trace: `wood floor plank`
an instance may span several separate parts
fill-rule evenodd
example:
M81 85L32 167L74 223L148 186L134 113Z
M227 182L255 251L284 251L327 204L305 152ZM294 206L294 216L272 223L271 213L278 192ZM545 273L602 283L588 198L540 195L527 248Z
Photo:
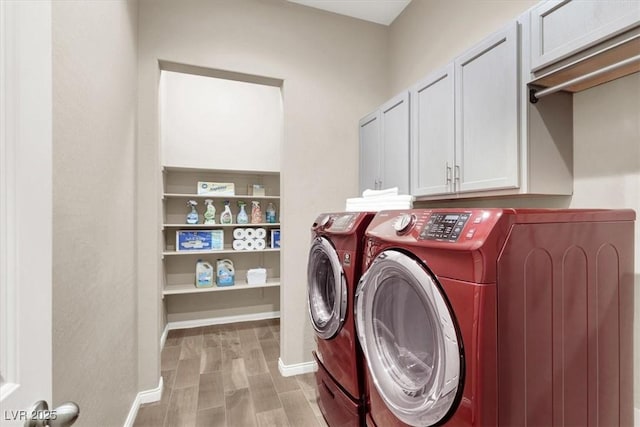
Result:
M282 407L281 403L271 377L272 376L268 373L250 376L247 376L249 387L253 401L254 406L256 413L268 411Z
M201 362L200 357L196 358L180 360L176 372L176 378L174 384L174 390L182 388L195 386L199 385L200 367Z
M277 361L280 355L280 346L279 342L274 339L268 339L260 341L260 345L264 356L267 362L273 361Z
M199 335L191 336L187 336L183 337L181 347L180 360L194 358L199 357L202 349L203 341L203 335L201 334Z
M247 375L254 375L261 374L269 372L264 355L261 348L257 347L258 348L252 348L248 350L243 349L242 354L245 364Z
M244 359L233 359L231 362L231 367L222 371L223 375L223 383L225 392L248 388L248 382L245 368Z
M163 386L162 395L160 403L168 407L168 405L171 393L174 387L176 370L172 371L161 371L161 375L163 379Z
M300 390L300 387L295 377L284 377L280 374L277 361L273 361L271 362L267 362L268 368L277 391L279 393L296 390Z
M297 427L318 427L316 417L305 396L302 390L296 390L298 391L293 391L282 393L279 396L290 424Z
M202 350L201 354L201 358L200 373L207 373L211 372L220 371L222 366L222 352L220 347L210 347Z
M222 373L218 371L219 372L206 373L200 375L198 399L198 403L197 407L198 411L224 406L225 401L223 381Z
M311 390L316 390L316 380L315 373L311 372L294 376L300 385L301 389L306 390L304 391Z
M256 335L259 341L266 340L274 339L275 338L270 327L269 323L266 321L262 321L258 323L254 329Z
M176 346L172 346L168 347L166 346L162 349L161 354L161 370L175 370L177 367L181 352L181 345Z
M163 425L166 414L167 408L168 406L157 403L153 404L142 405L139 410L134 423L134 427L155 427Z
M194 336L203 335L204 329L204 327L196 327L192 328L188 328L184 329L184 335L185 337L190 336Z
M179 329L175 330L169 330L167 334L167 337L165 341L165 347L178 346L180 346L184 335L184 329Z
M174 427L178 426L183 427L195 427L197 407L198 385L179 389L174 389L172 393L164 425L166 427Z
M269 411L256 413L256 417L257 423L259 427L285 427L290 426L285 412L283 408L280 408Z
M204 410L198 411L196 419L196 427L226 427L226 411L224 406L216 407Z
M163 392L161 401L141 406L134 425L138 427L180 427L293 426L297 427L314 426L327 427L317 404L317 393L314 373L292 377L281 377L278 367L280 330L279 319L257 321L169 331L166 342L161 354L161 373L163 380Z
M225 404L227 424L229 426L240 426L247 427L256 426L256 419L252 399L248 388L241 389L225 392Z
M239 329L238 334L241 344L243 348L250 348L259 347L258 339L255 331L252 327L252 329Z
M216 333L213 333L203 334L203 348L220 347L221 343L220 335L217 331Z

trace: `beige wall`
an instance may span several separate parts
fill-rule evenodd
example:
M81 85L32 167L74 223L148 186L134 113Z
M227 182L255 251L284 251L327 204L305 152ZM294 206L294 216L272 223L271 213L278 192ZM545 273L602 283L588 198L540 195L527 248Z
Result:
M636 74L574 95L574 195L569 197L549 197L509 198L423 203L419 206L459 206L609 208L633 208L640 214L640 75ZM447 63L456 56L534 5L537 1L510 1L432 0L428 1L413 1L390 27L390 95L408 87L422 77ZM636 302L634 332L635 407L640 409L640 254L640 228L636 222L636 245Z
M140 4L139 75L139 206L148 210L158 209L159 174L157 98L158 86L158 59L279 79L283 80L284 131L281 157L282 235L281 272L282 360L287 366L310 361L314 343L306 312L306 268L310 225L319 212L344 208L344 199L357 193L358 119L383 100L387 92L387 29L382 26L327 13L281 0L210 0L168 1L142 0ZM159 374L158 362L149 359L157 350L159 337L149 331L159 331L161 314L159 289L158 228L150 215L139 221L140 351L147 358L144 366L140 366L141 388L154 387Z
M134 205L135 166L137 5L135 1L88 2L84 1L53 1L53 370L53 405L72 399L80 405L81 413L77 426L122 426L137 392L137 354Z
M635 234L635 307L634 330L634 406L640 410L640 73L626 77L574 95L574 194L569 207L630 208L635 210L637 216Z

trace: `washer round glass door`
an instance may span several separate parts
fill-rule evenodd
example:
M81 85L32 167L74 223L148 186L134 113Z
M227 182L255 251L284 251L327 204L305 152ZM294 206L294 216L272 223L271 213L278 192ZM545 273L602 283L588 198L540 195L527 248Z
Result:
M360 343L366 357L368 368L378 392L392 413L403 422L415 426L429 426L445 421L458 406L463 388L464 359L462 346L457 327L448 304L435 278L421 263L398 251L388 249L377 256L359 282L355 299L357 332Z
M342 268L337 254L329 240L323 237L316 237L313 242L309 254L307 274L308 298L308 307L312 324L318 336L324 339L330 339L336 335L344 322L347 306L347 287Z

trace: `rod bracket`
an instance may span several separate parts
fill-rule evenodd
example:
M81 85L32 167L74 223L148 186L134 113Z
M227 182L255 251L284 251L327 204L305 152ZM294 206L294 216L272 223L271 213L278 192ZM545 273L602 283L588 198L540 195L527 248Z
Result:
M529 99L530 103L535 104L539 101L539 97L538 99L536 96L537 89L531 88L529 90Z

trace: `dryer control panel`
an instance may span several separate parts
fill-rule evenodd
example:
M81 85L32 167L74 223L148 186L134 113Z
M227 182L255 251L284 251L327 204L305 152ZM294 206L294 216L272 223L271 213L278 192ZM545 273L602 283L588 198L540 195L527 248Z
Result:
M465 225L470 217L470 213L448 213L433 213L420 233L419 238L429 240L440 240L452 242L456 242L462 233Z

